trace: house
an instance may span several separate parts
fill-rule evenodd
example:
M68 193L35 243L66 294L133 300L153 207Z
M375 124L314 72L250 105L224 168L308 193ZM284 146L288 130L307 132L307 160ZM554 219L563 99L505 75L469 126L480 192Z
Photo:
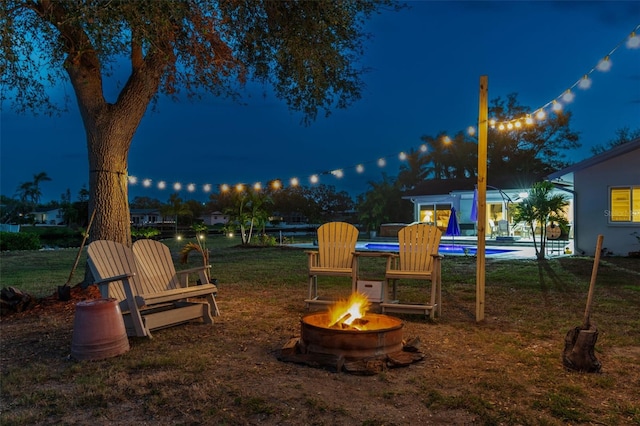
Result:
M626 256L631 252L640 252L640 138L638 138L549 175L548 179L558 187L573 197L574 235L575 252L593 256L598 234L604 235L603 251L607 254Z
M130 217L131 225L137 227L143 227L152 226L160 223L164 220L158 209L130 209Z
M419 222L434 223L444 232L447 228L452 206L456 209L459 224L462 235L471 236L477 235L477 228L475 219L472 215L472 209L477 178L428 180L424 181L411 190L405 192L403 198L411 201L414 206L414 221ZM511 205L519 202L527 196L528 190L534 182L543 180L543 176L493 178L489 175L486 194L486 215L487 221L486 228L488 237L504 237L531 238L528 227L522 223L514 223L510 209Z
M226 224L229 220L229 216L224 214L219 211L214 211L207 214L204 214L199 218L202 219L204 224L209 226L219 224Z
M55 209L41 210L37 210L29 213L28 216L32 217L36 224L55 225L60 225L64 223L64 213L63 209L59 208L53 208Z

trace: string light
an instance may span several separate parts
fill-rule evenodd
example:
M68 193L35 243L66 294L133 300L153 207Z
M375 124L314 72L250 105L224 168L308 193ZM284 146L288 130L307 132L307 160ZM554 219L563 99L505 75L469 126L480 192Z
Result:
M600 71L605 72L609 71L612 65L609 56L607 56L601 60L598 64L596 68Z
M575 93L571 90L576 87L584 90L591 88L592 82L590 76L594 71L607 72L611 69L612 65L611 57L624 43L628 49L635 49L640 47L640 37L635 33L640 29L640 25L637 25L627 38L621 41L591 69L559 96L539 108L534 115L535 119L541 121L546 118L546 113L544 110L548 108L555 112L561 112L564 104L572 103L575 98ZM513 127L520 128L514 125L519 118L498 122L494 119L490 119L489 124L492 128L498 128L499 130L512 129ZM514 123L512 127L508 126L509 123ZM533 122L527 122L527 124L533 124ZM527 118L531 115L527 113Z
M592 80L590 79L588 75L584 75L582 79L579 81L578 86L581 89L585 90L590 88L592 84Z
M529 126L545 120L547 116L547 109L558 113L563 110L563 105L573 102L576 96L573 90L576 86L583 91L592 87L591 75L596 71L605 72L610 70L612 66L611 56L624 44L628 49L635 49L640 48L640 37L636 34L640 29L640 25L637 25L627 38L619 43L590 70L557 97L531 113L527 113L509 120L499 121L491 117L488 122L490 127L501 131L522 129L523 123ZM336 169L309 176L310 184L317 184L320 180L319 176L331 174L337 178L344 178L344 169ZM128 185L136 185L139 181L136 176L127 176ZM271 182L272 189L280 189L283 185L278 179ZM142 180L142 186L148 188L152 186L153 180L146 178ZM363 173L365 169L364 165L360 163L353 167L357 173ZM378 167L385 167L387 162L386 157L382 157L377 160ZM228 192L231 187L227 184L219 184L220 192ZM166 189L167 185L165 181L159 180L156 187L161 190ZM197 184L191 183L186 186L189 193L197 190ZM238 183L234 187L236 191L241 192L245 190L245 184ZM476 134L476 127L468 126L467 132L471 137ZM298 186L300 183L298 178L294 177L289 180L291 186ZM404 161L408 158L406 152L401 151L398 155L399 160ZM418 147L420 152L425 153L429 150L427 144L423 144ZM202 186L203 192L211 192L212 184L206 184ZM452 139L446 135L441 138L443 143L448 144L452 143ZM182 184L176 181L173 185L174 190L178 191L182 190ZM263 188L259 182L253 185L257 192Z

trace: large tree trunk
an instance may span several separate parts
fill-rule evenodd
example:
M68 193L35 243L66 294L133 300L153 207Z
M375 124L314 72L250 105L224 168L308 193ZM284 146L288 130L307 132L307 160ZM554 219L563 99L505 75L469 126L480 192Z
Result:
M152 98L157 92L165 63L152 53L143 59L140 46L132 45L131 63L133 71L114 104L109 103L103 98L99 58L91 50L78 55L69 55L64 65L75 91L86 134L89 164L89 214L96 210L93 228L90 237L90 241L101 239L115 241L131 247L130 216L128 198L128 153L133 136Z
M103 239L115 241L131 247L130 220L128 197L128 188L127 159L130 143L130 139L123 140L123 136L111 130L119 124L108 127L106 133L98 131L99 136L92 137L88 131L87 139L89 162L89 174L90 210L96 212L94 229L91 233L91 240L97 240Z

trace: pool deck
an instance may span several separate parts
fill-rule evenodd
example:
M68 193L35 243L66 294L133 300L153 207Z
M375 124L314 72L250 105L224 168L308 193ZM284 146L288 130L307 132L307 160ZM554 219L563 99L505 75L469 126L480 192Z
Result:
M532 239L520 239L516 240L508 239L496 239L492 238L485 240L485 248L498 250L503 249L508 249L508 252L493 254L487 254L486 256L492 259L536 259L535 251ZM447 236L443 236L440 243L446 245L477 246L477 237L459 236L454 238ZM565 256L564 248L568 247L572 254L573 251L573 240L559 242L554 248L557 250L551 252L547 250L547 258ZM397 239L391 238L376 238L367 240L359 240L356 245L356 250L367 250L366 245L372 243L376 244L393 243L397 243ZM310 243L304 244L293 244L290 246L306 249L313 249L318 247ZM461 253L445 253L444 256L465 256Z

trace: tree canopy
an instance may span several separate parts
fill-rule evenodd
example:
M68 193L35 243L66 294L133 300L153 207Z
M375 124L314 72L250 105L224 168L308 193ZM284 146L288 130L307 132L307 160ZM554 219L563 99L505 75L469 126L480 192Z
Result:
M86 133L89 162L90 209L97 210L91 239L107 239L131 244L127 195L127 158L132 138L149 105L159 95L218 96L239 97L239 86L251 79L271 86L278 97L284 100L291 109L302 112L305 120L313 120L320 111L327 114L334 108L345 108L361 96L363 69L357 66L367 35L364 30L366 19L383 7L399 8L392 0L358 1L354 2L202 0L72 1L68 0L5 0L0 7L0 76L3 86L13 88L0 93L0 100L18 111L52 111L56 106L49 90L56 82L69 80L73 87ZM113 101L105 98L105 80L124 71L123 62L128 61L129 73Z

